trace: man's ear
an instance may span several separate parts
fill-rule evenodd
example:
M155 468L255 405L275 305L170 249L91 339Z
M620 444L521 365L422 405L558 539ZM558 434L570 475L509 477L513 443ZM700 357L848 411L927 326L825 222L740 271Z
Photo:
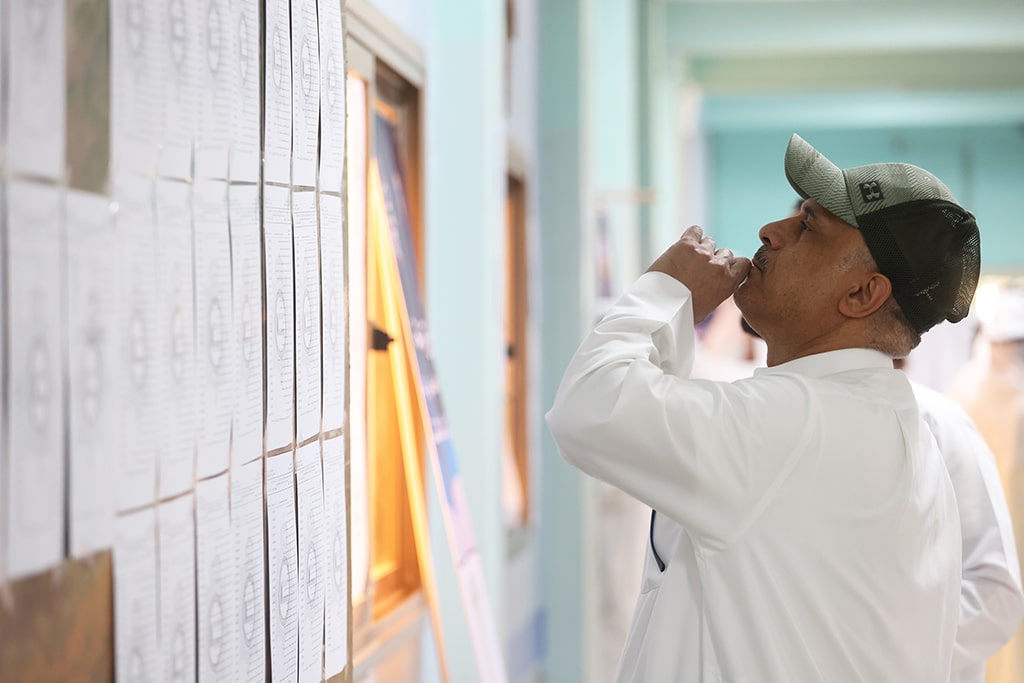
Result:
M888 278L876 272L868 275L855 286L849 289L839 303L839 312L849 318L861 319L869 316L879 309L888 299L892 292L892 287Z

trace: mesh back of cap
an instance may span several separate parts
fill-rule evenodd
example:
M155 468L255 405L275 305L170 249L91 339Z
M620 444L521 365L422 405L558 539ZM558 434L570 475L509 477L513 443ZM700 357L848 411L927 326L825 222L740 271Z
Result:
M980 271L980 237L974 217L952 202L932 199L907 202L857 217L865 241L881 272L887 276L893 285L893 294L907 318L918 332L922 333L944 319L955 323L968 315Z

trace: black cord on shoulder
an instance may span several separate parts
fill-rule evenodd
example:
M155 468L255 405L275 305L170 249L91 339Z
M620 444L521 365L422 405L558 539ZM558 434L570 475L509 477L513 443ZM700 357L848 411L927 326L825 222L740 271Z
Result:
M652 552L661 573L664 572L667 566L658 553L654 543L654 527L656 511L652 509L650 527L650 543Z

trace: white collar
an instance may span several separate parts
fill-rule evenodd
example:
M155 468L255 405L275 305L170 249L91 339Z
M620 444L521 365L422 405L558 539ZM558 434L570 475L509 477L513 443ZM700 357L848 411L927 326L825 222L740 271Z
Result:
M773 374L796 374L816 377L820 377L847 371L872 368L893 369L892 359L885 354L875 350L862 348L848 348L819 353L799 358L771 367L760 367L754 370L754 375Z

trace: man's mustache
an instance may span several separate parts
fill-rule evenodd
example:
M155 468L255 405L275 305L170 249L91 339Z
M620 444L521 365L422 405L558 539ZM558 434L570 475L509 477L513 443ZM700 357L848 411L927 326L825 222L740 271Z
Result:
M767 257L767 249L765 246L761 246L755 253L752 259L752 261L755 267L762 272L765 272L768 264Z

